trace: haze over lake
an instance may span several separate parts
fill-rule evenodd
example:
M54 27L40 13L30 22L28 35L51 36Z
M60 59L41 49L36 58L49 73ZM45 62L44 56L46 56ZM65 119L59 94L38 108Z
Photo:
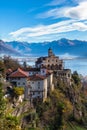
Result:
M86 76L87 74L87 59L75 59L71 60L64 60L65 64L65 68L70 68L72 72L75 71L79 72L77 73L84 75L82 76Z

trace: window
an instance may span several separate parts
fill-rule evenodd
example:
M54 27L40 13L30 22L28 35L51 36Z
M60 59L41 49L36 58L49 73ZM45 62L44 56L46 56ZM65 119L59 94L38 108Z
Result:
M68 74L68 77L70 77L70 74Z
M40 96L38 96L38 99L40 99Z
M38 86L38 89L40 89L40 86Z
M49 67L50 67L49 63L48 66Z
M38 82L38 85L40 85L40 82Z
M31 83L34 84L34 82Z
M40 89L40 82L38 82L38 89Z
M20 85L20 83L17 84Z
M23 84L24 85L25 85L24 81Z
M40 94L40 92L37 93Z

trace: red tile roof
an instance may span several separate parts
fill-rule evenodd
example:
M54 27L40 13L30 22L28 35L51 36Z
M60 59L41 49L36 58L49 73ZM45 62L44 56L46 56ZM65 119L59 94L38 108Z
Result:
M35 74L37 75L29 76L28 80L36 81L37 80L43 80L47 77L45 76L41 76L43 75Z
M7 69L6 74L8 74L12 73L12 69L8 68L10 69Z
M20 78L24 77L28 77L28 74L24 71L22 69L18 68L18 69L9 75L9 77L15 77L13 78L17 77L21 77Z

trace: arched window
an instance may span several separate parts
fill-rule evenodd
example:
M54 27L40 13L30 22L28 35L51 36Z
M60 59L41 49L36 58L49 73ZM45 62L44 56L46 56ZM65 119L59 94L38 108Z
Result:
M62 65L60 63L59 65L59 69L61 70L62 69Z
M49 67L50 67L49 63L48 66Z

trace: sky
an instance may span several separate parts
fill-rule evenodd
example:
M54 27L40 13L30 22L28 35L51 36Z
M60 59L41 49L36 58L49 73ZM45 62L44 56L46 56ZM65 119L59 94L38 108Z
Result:
M86 40L87 42L87 0L0 0L0 39L4 40L5 41L14 41L12 40L20 41L35 42L39 42L48 41L57 40L61 38L67 38L73 40L71 39Z

